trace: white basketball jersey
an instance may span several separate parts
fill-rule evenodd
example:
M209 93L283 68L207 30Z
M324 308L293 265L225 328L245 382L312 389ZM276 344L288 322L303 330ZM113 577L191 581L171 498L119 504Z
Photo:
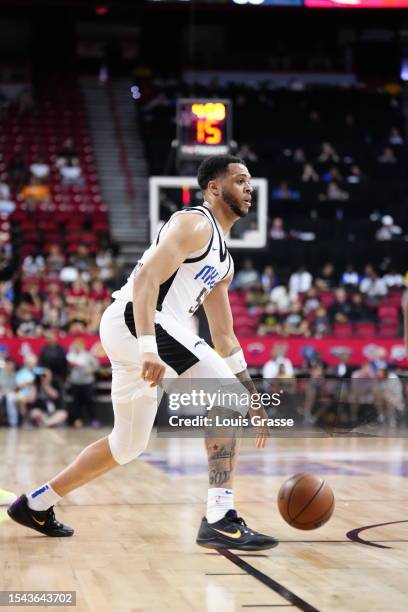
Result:
M176 214L185 214L200 213L207 217L212 227L212 233L209 241L204 248L190 255L180 266L168 280L163 283L160 287L156 311L181 321L191 317L214 287L222 280L234 273L233 261L227 248L221 228L209 208L205 206L198 206L193 208L186 208L173 214L169 221L163 225L156 239L144 253L132 272L124 286L113 294L113 298L126 301L132 301L134 275L157 247L161 238L165 235L171 220Z

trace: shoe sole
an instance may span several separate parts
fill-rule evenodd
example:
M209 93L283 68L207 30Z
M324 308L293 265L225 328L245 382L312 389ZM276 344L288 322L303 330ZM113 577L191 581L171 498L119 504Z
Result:
M229 544L214 543L208 542L202 542L196 541L196 544L202 547L209 549L231 549L245 551L257 551L270 549L276 547L279 543L277 540L275 543L262 546L240 545L234 545L233 543Z

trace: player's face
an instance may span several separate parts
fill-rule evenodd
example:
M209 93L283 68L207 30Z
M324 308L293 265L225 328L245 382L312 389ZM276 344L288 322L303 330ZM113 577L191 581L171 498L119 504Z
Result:
M251 182L251 177L245 165L237 163L231 163L228 167L228 172L221 178L221 195L224 201L234 213L238 217L245 217L248 213L251 206L251 196L253 189Z

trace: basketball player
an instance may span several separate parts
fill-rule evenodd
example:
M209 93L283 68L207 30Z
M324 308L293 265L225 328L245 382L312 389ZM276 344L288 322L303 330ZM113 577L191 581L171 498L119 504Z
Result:
M144 254L125 285L113 294L114 301L103 314L100 327L101 341L112 365L112 400L115 419L111 434L85 448L72 464L52 479L27 495L20 496L8 510L9 516L17 522L49 536L61 537L73 535L73 529L58 522L55 517L53 507L59 500L73 490L120 465L126 464L140 455L146 447L154 422L157 409L157 386L164 377L188 375L192 379L232 379L234 373L250 393L257 392L247 371L243 352L234 333L228 291L233 275L233 263L223 238L238 219L247 215L251 205L251 177L245 164L238 158L231 156L213 156L203 162L198 171L198 182L205 199L204 205L176 212L161 229L155 241ZM209 475L207 510L198 532L197 543L210 548L233 548L245 550L258 550L274 547L278 541L247 527L234 509L233 478L237 454L237 436L221 438L206 435ZM187 328L185 322L203 302L216 352ZM256 441L257 448L264 447L269 430L260 427Z

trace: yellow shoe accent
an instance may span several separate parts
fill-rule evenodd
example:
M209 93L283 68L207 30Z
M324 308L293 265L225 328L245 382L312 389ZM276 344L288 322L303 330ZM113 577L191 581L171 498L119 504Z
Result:
M214 527L214 530L223 535L233 539L237 539L241 537L242 534L241 533L239 529L237 529L235 533L222 531L223 530L215 529Z
M32 515L31 517L35 522L41 526L43 526L45 523L45 519L44 521L40 521L38 520Z

